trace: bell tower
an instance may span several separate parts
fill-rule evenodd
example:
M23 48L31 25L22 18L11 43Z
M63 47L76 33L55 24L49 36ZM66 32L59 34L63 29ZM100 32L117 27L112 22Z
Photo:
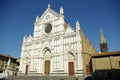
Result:
M100 46L101 52L108 52L108 49L105 37L104 38L104 34L101 28L100 30Z

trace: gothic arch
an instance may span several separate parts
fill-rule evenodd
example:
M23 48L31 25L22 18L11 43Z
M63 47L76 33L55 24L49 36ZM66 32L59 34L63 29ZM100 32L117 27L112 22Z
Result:
M44 46L40 49L39 50L39 56L44 57L45 50L46 51L50 51L52 57L53 53L53 48L52 50L51 46L47 45L49 46Z
M42 53L44 60L50 60L51 56L51 50L47 47L45 47L42 52Z
M67 56L68 62L74 62L74 56L72 52L68 52Z
M63 57L68 60L71 59L69 58L73 59L74 62L75 57L73 53L71 52L67 52L65 56Z

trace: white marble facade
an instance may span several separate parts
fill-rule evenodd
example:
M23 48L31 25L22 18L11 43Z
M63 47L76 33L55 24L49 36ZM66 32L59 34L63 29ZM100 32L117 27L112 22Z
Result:
M30 36L25 36L23 39L22 49L21 53L20 64L19 75L35 75L40 76L44 75L55 76L62 76L75 75L75 76L79 75L83 75L83 61L81 51L82 53L82 46L80 32L80 25L78 21L76 23L76 30L74 30L70 24L65 21L64 16L64 11L62 7L60 9L60 13L55 12L55 11L50 8L50 5L48 5L48 7L41 17L39 17L37 16L35 21L34 24L34 31L33 36L29 35Z

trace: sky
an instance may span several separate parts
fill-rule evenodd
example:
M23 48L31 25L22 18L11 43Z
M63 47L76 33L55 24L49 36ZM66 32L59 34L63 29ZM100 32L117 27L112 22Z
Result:
M65 20L72 25L73 28L75 28L75 24L77 20L78 20L81 26L81 28L84 32L85 36L88 37L89 41L90 41L99 53L100 49L100 28L102 28L105 37L108 45L108 48L109 52L118 51L120 51L120 27L120 0L0 0L0 53L10 55L14 57L20 57L22 45L22 43L24 35L29 35L29 34L33 35L34 24L36 16L41 16L47 8L48 4L50 4L52 9L59 13L59 10L61 6L63 7L64 11Z

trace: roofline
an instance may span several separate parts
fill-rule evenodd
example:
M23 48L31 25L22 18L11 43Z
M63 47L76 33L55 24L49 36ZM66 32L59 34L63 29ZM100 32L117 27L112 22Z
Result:
M120 56L120 51L115 51L117 52L103 52L93 55L92 58L103 57L116 56Z
M5 58L16 59L17 61L17 58L15 58L9 55L1 54L0 55L0 56Z

